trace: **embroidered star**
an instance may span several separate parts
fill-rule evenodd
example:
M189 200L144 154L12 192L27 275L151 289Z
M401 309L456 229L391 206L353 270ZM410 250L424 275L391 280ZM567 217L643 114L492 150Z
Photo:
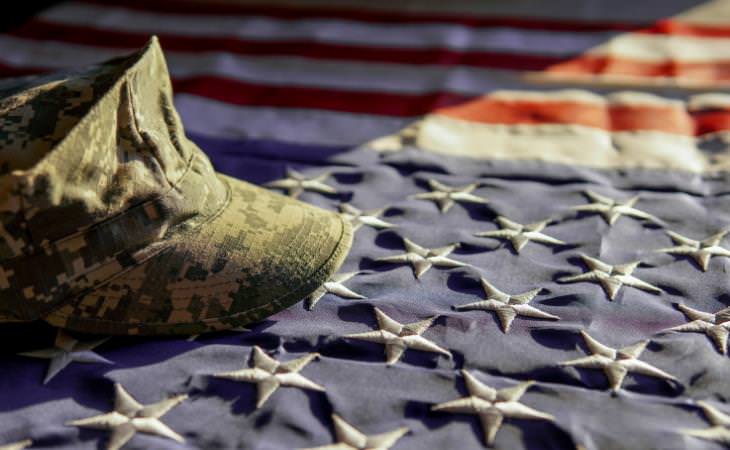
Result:
M530 419L554 421L554 416L536 410L519 402L524 393L533 385L534 381L522 382L514 386L497 390L481 382L465 370L461 370L469 396L438 404L432 407L432 411L442 411L460 414L473 414L478 415L484 432L486 445L491 447L494 443L495 437L505 418Z
M22 450L32 445L32 441L29 439L28 439L21 441L7 444L3 445L0 445L0 450Z
M523 316L542 319L559 320L559 317L542 311L528 304L543 289L539 288L523 293L514 295L506 294L495 287L485 279L481 278L481 284L486 296L486 300L479 301L462 305L457 305L453 307L456 311L473 310L481 310L495 312L498 318L503 332L508 332L515 317L519 316Z
M343 298L354 299L364 299L366 297L347 288L343 283L350 279L360 272L350 272L332 275L329 280L319 287L307 297L307 309L312 310L319 300L327 293L331 293Z
M614 300L620 289L624 285L658 294L662 292L660 288L643 281L633 276L632 273L641 262L637 261L618 265L610 265L599 260L585 255L581 255L582 260L589 270L583 274L563 277L557 281L567 283L588 281L599 283L602 287L610 300Z
M49 348L26 352L19 353L19 355L35 358L46 359L50 360L43 383L44 384L48 383L51 379L72 362L113 364L112 362L92 351L93 349L107 341L109 337L98 340L87 342L80 342L72 337L64 331L59 329L55 338L54 346Z
M422 200L430 200L435 202L438 206L441 213L445 213L453 206L455 202L459 202L477 204L484 204L489 203L487 199L477 196L471 193L480 185L475 183L459 187L448 186L430 178L427 182L431 191L427 193L421 193L413 195L412 198Z
M339 204L340 215L344 218L349 221L352 225L353 232L357 231L362 225L367 225L377 230L395 227L396 226L379 218L385 210L385 208L367 211L362 211L355 207L347 203Z
M677 381L673 376L645 362L638 359L648 344L648 340L639 342L630 346L619 349L615 349L602 344L590 336L584 331L580 332L591 355L559 363L560 366L572 366L591 369L602 369L607 377L610 389L615 392L619 390L626 376L630 372L663 379Z
M459 245L453 244L442 247L431 249L424 248L404 237L403 242L406 252L404 254L378 258L374 261L380 262L395 263L403 263L412 265L414 274L417 279L427 272L432 266L450 268L467 266L467 264L446 257Z
M648 220L654 222L660 222L660 220L652 215L637 209L633 207L639 201L639 196L635 196L625 201L618 201L610 198L590 191L583 192L592 203L584 205L580 205L572 207L573 210L584 212L594 212L600 214L609 225L613 225L618 219L622 215Z
M435 317L408 324L402 324L391 318L378 308L374 308L379 329L374 331L346 335L345 338L357 339L385 345L386 363L391 365L397 362L408 348L427 352L437 353L451 358L451 353L436 344L421 336L433 323Z
M711 426L703 429L681 429L682 433L698 438L717 442L726 445L730 445L730 416L724 413L710 404L704 401L697 401L697 405L701 408L706 419L710 422Z
M671 231L666 232L677 245L672 247L664 248L655 251L672 254L689 256L693 258L702 271L707 271L711 257L716 256L730 257L730 250L720 246L720 243L729 231L723 231L708 237L700 241L688 238Z
M509 240L517 254L530 241L552 245L565 245L566 243L560 240L544 234L541 232L550 222L549 220L523 225L501 216L495 218L501 229L477 233L474 236L481 237L497 238Z
M113 411L84 419L76 420L66 423L70 426L106 430L111 430L111 436L107 445L108 450L115 450L120 448L124 445L138 432L165 437L183 443L185 439L159 420L162 416L186 399L187 395L179 395L148 405L143 405L136 401L119 383L114 384L115 392L115 401Z
M728 334L730 333L730 307L725 308L715 313L709 313L697 310L679 303L677 307L691 321L687 323L664 330L663 331L693 332L704 333L713 343L718 352L724 355L727 353Z
M303 191L309 191L327 194L334 194L338 192L332 187L324 183L329 177L331 173L327 172L312 178L307 178L302 174L292 169L286 169L286 178L269 182L265 186L284 190L290 196L297 198Z
M325 387L313 382L299 373L306 365L319 356L316 352L287 362L280 362L268 355L259 346L254 346L252 352L253 367L233 371L214 374L214 377L257 384L258 395L256 408L260 408L273 393L281 386L286 386L319 391L324 391Z
M338 415L334 413L332 416L337 442L332 444L310 448L309 450L388 450L404 435L410 431L407 427L402 427L391 431L373 435L366 435L347 422Z

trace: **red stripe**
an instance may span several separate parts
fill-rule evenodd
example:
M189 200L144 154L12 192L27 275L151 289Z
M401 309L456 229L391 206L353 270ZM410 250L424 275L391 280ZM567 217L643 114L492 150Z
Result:
M535 101L494 99L486 97L462 105L442 109L437 113L474 122L497 124L574 124L604 129L610 131L651 130L684 135L693 135L696 129L692 118L684 109L668 106L609 104L605 105L574 101L542 100Z
M209 15L229 15L260 16L286 20L295 20L317 18L322 19L349 20L372 23L417 24L426 23L452 24L475 28L502 27L531 30L574 32L635 32L651 34L678 35L701 37L730 37L730 26L711 24L693 24L667 18L651 22L646 21L642 22L579 20L499 16L484 14L463 15L444 13L426 13L415 11L386 11L382 10L328 7L274 6L267 5L180 1L152 0L81 0L81 2L149 12L204 16Z
M175 92L191 94L237 105L314 109L320 109L344 112L403 117L414 117L423 115L438 108L457 104L473 98L448 92L438 92L422 94L412 94L343 90L309 87L276 86L243 82L222 77L212 76L197 76L188 78L176 78L172 79ZM18 76L48 71L36 68L26 68L20 69L0 64L0 76Z
M641 77L670 77L685 78L699 82L722 82L730 80L730 60L717 60L710 62L699 62L665 61L657 62L636 60L611 56L585 54L556 64L546 69L547 72L564 74L579 75L593 74L598 75L615 75Z
M220 77L202 76L173 80L175 92L191 94L237 105L313 109L403 117L414 117L433 112L477 123L506 124L575 124L612 131L652 130L685 135L700 135L713 132L730 130L730 110L712 109L689 112L683 109L669 106L635 105L602 105L578 102L545 100L541 101L503 100L485 97L477 100L457 94L442 92L417 95L284 86L274 86L241 82ZM0 76L16 76L37 73L43 70L36 68L16 68L0 65Z
M541 70L566 60L564 58L551 56L479 51L458 51L446 49L418 49L321 43L310 41L270 41L248 40L231 37L183 36L181 35L159 34L159 38L162 46L166 51L195 52L225 52L248 55L289 55L316 59L349 60L420 65L458 65L516 70ZM10 31L9 34L21 38L46 41L53 40L82 45L92 44L99 47L132 49L142 47L147 41L150 35L137 33L80 26L57 24L39 20L33 20L16 29Z
M730 37L730 26L724 25L715 25L695 24L687 23L671 19L662 19L649 27L643 28L635 31L640 33L670 35L717 38Z
M512 17L474 14L426 13L414 11L387 11L361 8L325 7L277 6L262 4L244 4L209 2L149 0L81 0L86 3L116 7L147 12L167 13L202 16L213 15L230 15L261 16L287 20L294 20L314 18L325 19L348 20L377 23L413 24L426 23L453 24L471 27L505 27L551 31L594 32L607 31L617 31L622 32L635 30L649 26L646 22L634 24L614 21L600 21Z
M176 91L188 93L238 105L322 109L336 111L392 116L411 117L423 115L440 107L454 105L473 98L446 92L432 93L416 95L397 93L350 91L309 87L282 87L248 83L219 77L204 76L173 81Z
M714 110L694 111L692 115L695 122L695 130L696 135L701 135L709 133L730 130L730 110L712 109Z
M16 67L0 63L0 78L14 77L18 77L41 74L46 73L52 72L52 70L46 68L30 67L25 66L23 67Z
M714 132L730 130L730 109L711 109L691 111L674 106L615 104L602 105L583 102L562 100L507 100L484 97L457 106L442 108L435 113L476 123L499 124L575 124L612 131L650 130L683 135L701 135Z

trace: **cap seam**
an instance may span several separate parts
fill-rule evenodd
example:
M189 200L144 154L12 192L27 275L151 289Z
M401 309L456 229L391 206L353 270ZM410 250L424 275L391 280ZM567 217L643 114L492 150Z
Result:
M167 327L204 325L214 323L244 315L270 306L275 303L296 295L301 291L307 293L312 291L322 284L323 280L323 273L329 273L331 262L340 260L343 253L350 249L350 245L342 245L346 242L350 243L353 235L350 225L341 216L337 215L341 226L341 232L336 245L332 252L318 268L314 272L309 278L318 280L316 284L310 282L300 285L265 304L232 314L218 317L191 322L167 323L169 322L142 322L134 323L119 321L99 319L91 319L85 318L83 321L101 324L121 324L127 327L133 327L142 328L153 327L157 328L163 326ZM57 316L64 319L73 318L73 316L55 312Z
M164 178L170 185L165 192L144 202L133 205L120 212L113 217L96 222L86 226L81 230L55 240L51 243L35 243L29 230L25 231L35 252L18 255L0 261L0 265L18 258L36 255L51 247L80 235L98 225L117 220L131 209L143 206L160 199L167 195L179 185L189 173L193 165L196 155L193 151L183 172L174 182L170 181L167 172L163 170ZM87 121L89 117L99 108L101 104L111 96L115 91L123 89L128 90L129 102L134 113L135 109L129 85L132 81L131 76L139 72L140 62L147 56L147 50L157 38L153 37L145 47L135 55L136 60L124 69L111 86L99 95L95 102L82 118L74 125L72 130L60 141L56 144L55 149L63 147L66 143L68 135ZM37 168L42 168L47 162L47 156L53 152L49 152L32 168L22 171L24 175L34 173ZM133 113L131 119L133 120L135 129L139 131L136 115ZM25 180L27 177L15 175L17 180ZM20 198L21 203L25 200L22 194ZM21 206L21 213L27 207Z
M129 60L120 62L120 64L130 63L123 67L117 78L108 88L101 92L95 102L86 113L69 131L61 140L57 142L54 148L59 148L68 145L69 138L76 129L83 125L94 112L101 108L101 104L119 88L121 84L127 82L129 73L134 70L139 70L139 64L146 56L149 48L153 41L151 39L145 47L131 56ZM19 175L14 176L18 178L23 178L27 175L36 173L38 168L48 164L48 158L52 152L48 152L38 161L35 166L19 171ZM102 66L117 59L113 59L99 65ZM156 37L151 38L156 41ZM133 62L130 60L135 58Z
M66 304L72 303L80 297L87 294L91 291L99 288L107 284L113 280L139 266L166 249L166 245L171 238L164 238L153 243L160 246L159 250L152 252L134 264L125 268L121 271L95 285L89 287L77 294L69 301L57 305L53 305L48 311L41 311L40 318L53 314L57 314L62 317L69 317L55 311ZM230 205L232 196L231 189L227 181L223 180L227 194L226 199L218 210L196 225L191 231L196 229L214 220L221 215L224 210ZM168 234L185 224L187 222L182 222L168 231ZM151 247L151 244L144 248ZM85 272L83 275L90 272ZM143 251L145 248L139 250Z
M28 254L17 255L11 258L0 260L0 266L13 261L19 258L35 256L41 253L45 250L52 250L53 247L80 236L93 229L104 224L112 224L121 219L131 210L145 207L150 204L156 202L165 197L171 192L178 188L185 178L191 171L196 154L192 154L183 173L165 192L143 202L137 203L123 210L112 217L93 223L80 230L50 242L37 245L38 249L35 252ZM24 200L21 197L21 202Z

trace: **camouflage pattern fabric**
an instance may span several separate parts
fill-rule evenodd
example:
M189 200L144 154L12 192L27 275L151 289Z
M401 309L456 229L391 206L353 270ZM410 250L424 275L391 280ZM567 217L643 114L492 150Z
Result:
M21 79L0 84L0 192L0 321L28 321L42 318L57 326L84 332L111 334L186 334L230 328L261 319L307 296L338 269L352 241L350 225L338 215L216 173L204 153L186 138L173 104L169 76L158 42L154 37L142 51L128 58L117 59L68 76L58 75Z

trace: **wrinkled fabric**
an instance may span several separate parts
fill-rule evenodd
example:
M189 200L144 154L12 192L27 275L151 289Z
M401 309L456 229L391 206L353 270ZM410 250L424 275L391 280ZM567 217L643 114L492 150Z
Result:
M714 257L704 273L690 260L653 251L672 244L664 229L700 238L730 221L726 177L702 177L687 173L629 170L621 173L535 162L484 161L430 155L414 147L383 156L366 147L332 157L326 166L300 170L309 179L330 171L328 183L340 193L335 197L304 191L303 200L334 210L342 200L366 211L385 207L382 218L396 227L378 230L364 224L358 229L352 250L340 271L358 273L343 284L366 299L345 299L327 292L309 312L301 302L243 332L205 335L194 341L156 339L144 341L113 339L94 349L116 365L72 364L38 392L46 364L8 356L5 387L15 386L27 395L12 395L0 417L6 437L24 438L19 424L30 425L32 438L63 448L92 448L108 434L65 427L61 423L111 409L111 381L118 382L147 404L181 392L191 396L162 419L186 440L186 445L138 434L126 448L297 448L333 442L330 414L335 412L371 435L407 426L410 430L393 448L483 448L484 436L476 416L431 412L431 407L466 395L459 369L465 369L496 390L514 385L521 380L537 381L519 401L556 419L552 421L506 419L496 435L495 448L714 448L722 447L681 433L683 428L702 429L710 426L693 401L706 398L725 411L719 400L730 390L726 375L730 365L704 334L662 331L688 322L675 303L714 313L726 306L728 258ZM212 374L248 367L252 348L257 345L283 362L316 352L321 356L301 370L302 375L325 388L323 393L293 388L279 388L261 408L256 408L256 385L214 378ZM619 349L647 339L651 342L638 358L674 376L676 381L628 373L619 392L612 394L602 370L562 367L558 364L589 355L579 331L583 330L605 345ZM407 349L399 362L386 366L383 345L344 337L377 329L374 306L402 324L437 317L422 336L450 352L453 357ZM529 305L560 318L552 321L517 316L505 334L495 314L485 311L456 311L453 307L484 299L480 276L510 295L543 288ZM660 295L624 285L612 302L597 282L563 283L560 278L585 272L579 255L587 254L613 264L642 260L632 275L661 289ZM492 221L497 214L525 224L550 217L556 220L542 231L568 244L556 247L530 241L518 254L507 241L473 236L477 233L498 228ZM417 280L410 265L375 262L380 258L404 253L403 236L429 248L461 243L448 257L469 265L462 267L432 267ZM586 189L620 200L640 194L636 207L664 221L664 226L623 215L611 226L599 214L577 213L569 208L589 203ZM453 186L481 184L473 193L489 200L487 205L458 203L442 214L434 201L416 199L411 196L429 191L428 178ZM48 345L40 337L28 347Z
M43 84L29 88L27 79L15 82L24 89L6 87L0 136L4 144L0 152L6 172L0 179L0 209L2 216L0 239L0 316L12 321L45 318L56 326L92 333L115 334L184 334L238 326L264 317L296 301L319 286L336 269L350 244L350 227L339 217L234 179L218 176L205 154L186 138L173 104L170 81L160 47L154 38L147 47L129 58L113 60L83 74Z
M123 448L207 448L289 449L349 442L354 446L373 445L373 436L394 436L393 449L486 448L489 438L485 417L473 408L496 396L506 413L490 447L501 449L722 449L723 443L696 437L719 421L705 412L702 401L728 414L728 358L705 333L667 331L691 323L685 311L720 312L729 305L726 256L711 256L706 270L690 256L663 251L676 245L669 231L700 241L728 227L728 174L705 172L727 154L725 106L716 105L720 127L688 135L654 132L677 125L654 111L618 116L627 129L562 112L542 97L553 90L579 87L613 100L616 89L651 92L689 101L699 91L680 88L699 80L715 91L725 60L704 39L682 47L696 29L668 17L702 2L671 1L658 4L560 1L543 8L535 2L412 2L375 5L358 1L314 1L330 7L313 12L292 3L274 20L233 4L166 4L147 0L113 8L86 3L68 3L3 43L8 59L20 67L58 64L56 54L79 59L117 50L152 28L163 29L178 51L170 59L180 87L176 101L188 129L219 171L263 185L289 187L305 201L343 214L356 230L352 252L340 270L304 301L242 330L171 339L100 338L73 333L79 344L41 324L3 325L0 340L12 344L0 358L0 444L31 439L37 448L105 448L118 440L111 431L75 426L115 410L138 411L119 400L120 386L143 406L185 399L157 418L175 434L135 433ZM387 138L397 151L352 146L395 131L413 120L379 113L420 115L456 94L470 97L503 89L530 89L525 95L539 100L522 109L510 101L506 113L524 122L512 126L497 117L481 137L470 139L447 127L426 127L427 136L412 127ZM627 81L620 51L637 49L661 60L661 69ZM506 219L522 225L544 223L539 232L554 240L533 237L523 247L497 235ZM567 59L584 77L528 80L520 70L545 67ZM600 195L626 205L618 217L587 209ZM701 70L681 65L681 50L716 59ZM588 65L578 54L605 42L609 54ZM590 279L591 258L603 262L594 266L623 281ZM510 417L507 396L532 410L522 418ZM474 391L480 399L460 412L446 409ZM289 181L292 170L318 188L300 191ZM116 292L111 289L87 300L114 306ZM70 349L65 359L30 359L29 354L60 354L59 344ZM671 148L701 152L701 159L674 158ZM83 27L86 19L99 42L90 47ZM488 301L483 279L504 294ZM723 26L722 1L708 16ZM449 200L431 190L440 185L454 188ZM636 370L606 372L607 360ZM579 156L562 164L554 157L562 152ZM178 286L201 292L191 278ZM595 152L607 156L603 164L590 163ZM320 58L310 58L312 48L330 51ZM449 23L451 12L468 23ZM305 96L300 88L320 88ZM640 68L657 68L639 59ZM525 159L509 159L518 150Z

